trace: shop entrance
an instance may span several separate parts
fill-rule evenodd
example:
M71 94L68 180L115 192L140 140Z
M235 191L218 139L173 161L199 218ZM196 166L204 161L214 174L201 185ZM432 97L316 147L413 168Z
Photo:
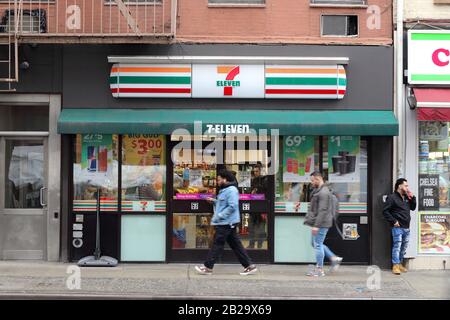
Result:
M47 240L46 234L47 212L47 138L39 137L0 137L0 256L0 260L17 259L44 259Z
M273 259L273 217L274 177L270 170L272 156L270 139L251 141L239 137L227 138L214 138L209 141L185 141L181 143L172 137L169 147L169 158L168 165L170 174L168 178L169 192L169 223L167 251L168 261L173 262L199 262L205 259L214 237L214 228L210 224L213 213L213 207L205 199L209 197L215 197L218 192L216 178L219 170L224 169L232 171L235 175L238 185L240 196L239 204L241 216L241 222L238 231L244 246L253 260L259 263L270 263ZM237 262L232 250L226 245L222 260L217 262Z

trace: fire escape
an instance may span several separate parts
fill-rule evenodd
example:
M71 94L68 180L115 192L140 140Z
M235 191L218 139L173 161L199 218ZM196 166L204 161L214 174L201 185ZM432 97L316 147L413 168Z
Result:
M121 44L133 43L152 44L166 44L171 42L175 36L177 8L177 0L154 0L144 1L112 0L108 1L102 0L11 0L0 2L0 92L10 92L15 91L14 86L19 80L19 45L27 43L36 44L42 43L53 44L66 44L79 43L92 44L101 43L106 44L110 43Z

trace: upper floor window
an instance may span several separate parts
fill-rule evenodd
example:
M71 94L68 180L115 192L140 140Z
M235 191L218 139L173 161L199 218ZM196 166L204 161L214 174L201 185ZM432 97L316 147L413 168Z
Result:
M321 18L321 36L343 36L350 37L358 35L358 16L354 15L323 15Z
M313 4L321 4L342 5L367 5L367 0L310 0L310 3Z
M253 4L265 4L265 0L208 0L208 4L228 4L235 5L246 4L244 5Z
M150 5L154 4L158 5L161 4L162 0L122 0L123 4L124 4L127 6L132 5L136 5L140 4L144 5ZM117 4L116 1L117 0L105 0L105 5L113 5Z

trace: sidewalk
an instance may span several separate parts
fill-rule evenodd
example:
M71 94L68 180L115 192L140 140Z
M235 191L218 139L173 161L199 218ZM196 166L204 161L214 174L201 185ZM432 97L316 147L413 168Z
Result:
M366 273L368 266L342 266L336 273L320 278L311 278L304 276L309 266L287 265L259 265L259 271L256 275L239 276L240 265L217 265L212 276L197 275L192 264L122 264L115 268L81 268L81 290L69 290L66 285L68 275L67 268L72 264L39 262L2 262L0 264L0 299L23 298L54 298L58 299L73 298L176 299L384 299L450 299L450 271L412 271L397 277L388 271L381 271L380 290L370 290L366 284L371 274Z

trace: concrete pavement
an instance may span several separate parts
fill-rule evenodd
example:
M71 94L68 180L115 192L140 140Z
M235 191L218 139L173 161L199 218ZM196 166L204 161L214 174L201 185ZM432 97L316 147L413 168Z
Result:
M413 271L397 276L388 271L368 272L368 266L342 266L337 272L321 278L311 278L304 276L309 266L301 265L258 265L259 271L256 275L240 276L241 265L217 265L212 276L197 275L192 264L121 264L115 268L81 268L80 289L68 289L67 284L77 285L73 273L67 271L74 264L19 261L1 261L0 266L0 299L21 298L115 298L148 299L361 299L450 299L450 270L432 271Z

